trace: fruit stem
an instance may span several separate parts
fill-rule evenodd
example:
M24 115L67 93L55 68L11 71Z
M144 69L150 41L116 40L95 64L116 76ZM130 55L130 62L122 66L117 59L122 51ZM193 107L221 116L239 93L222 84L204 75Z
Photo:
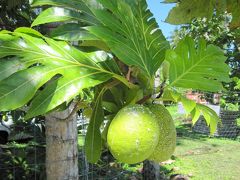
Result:
M147 100L151 98L151 94L146 96L145 96L141 99L138 101L137 100L137 104L142 104L147 101Z

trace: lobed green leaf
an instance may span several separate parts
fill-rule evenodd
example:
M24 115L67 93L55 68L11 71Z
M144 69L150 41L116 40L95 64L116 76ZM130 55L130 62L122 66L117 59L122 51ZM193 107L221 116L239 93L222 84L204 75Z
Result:
M180 24L184 24L189 23L195 18L204 18L202 17L210 18L212 17L214 13L223 13L226 11L232 14L233 19L230 25L231 28L236 28L240 27L240 13L239 9L240 5L240 0L200 0L202 1L196 0L183 0L179 1L175 0L165 0L164 3L177 3L177 5L171 9L166 19L166 22L177 25Z
M124 81L121 76L105 69L101 64L107 57L98 52L86 53L78 50L65 42L57 41L41 36L37 36L33 29L29 29L31 33L24 33L26 29L21 29L15 32L6 32L0 33L0 55L1 59L0 72L1 77L0 86L0 110L5 111L18 108L26 104L32 99L30 109L26 117L29 118L46 113L65 102L69 102L85 88L93 87L113 77L117 78Z
M166 60L170 63L169 76L169 86L175 87L189 88L201 90L214 92L218 91L223 90L222 82L229 82L230 80L229 75L230 67L225 63L226 59L222 50L216 46L212 45L207 46L205 41L201 40L198 44L197 48L195 48L195 44L193 38L187 37L183 40L182 40L174 50L169 50L166 55Z
M136 66L140 68L147 76L152 77L160 66L163 61L165 56L165 52L169 47L168 43L159 29L157 24L152 14L147 7L146 0L134 1L124 1L126 0L114 1L101 0L99 1L102 5L103 9L92 10L98 20L102 23L102 25L87 27L86 29L95 35L100 39L106 42L106 43L111 50L119 59L125 63L130 66Z
M207 124L210 128L210 134L212 134L216 131L218 123L222 121L220 119L218 116L215 111L210 108L206 106L195 102L195 101L188 99L181 94L175 91L169 90L170 89L166 90L165 89L163 96L161 100L165 101L182 102L184 108L188 114L190 113L192 117L192 124L194 125L197 121L199 119L200 115L203 115L205 119Z

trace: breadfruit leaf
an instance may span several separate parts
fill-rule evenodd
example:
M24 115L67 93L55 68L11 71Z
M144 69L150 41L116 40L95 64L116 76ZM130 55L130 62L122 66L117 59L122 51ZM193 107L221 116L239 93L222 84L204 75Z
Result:
M180 41L176 48L172 50L168 50L166 54L166 60L170 63L169 76L169 86L174 87L178 87L195 89L199 90L215 92L218 91L223 90L222 82L230 82L229 73L230 69L228 65L225 63L226 59L222 50L216 46L212 45L207 45L205 40L201 39L196 47L194 40L187 36L184 40Z

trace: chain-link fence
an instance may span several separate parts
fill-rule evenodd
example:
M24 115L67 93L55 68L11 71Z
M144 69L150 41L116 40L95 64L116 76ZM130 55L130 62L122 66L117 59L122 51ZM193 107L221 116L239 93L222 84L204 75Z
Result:
M8 144L0 144L0 179L3 180L24 180L22 179L31 180L45 180L46 178L45 168L46 164L45 160L46 156L45 152L46 148L45 135L44 120L40 120L36 121L28 122L23 121L17 124L12 124L12 126L9 130L11 132L8 138ZM123 167L127 165L115 162L114 158L107 150L103 152L101 158L98 163L94 164L88 163L86 157L84 153L84 142L87 129L88 121L81 113L77 118L78 132L78 157L79 175L79 179L83 180L106 179L114 179L118 180L123 179L128 179L132 177L136 179L141 179L141 172L137 173L132 171L126 170L132 168L129 164L127 168ZM47 162L50 163L57 163L55 162Z
M233 92L225 93L193 93L191 92L187 94L187 96L203 104L204 104L212 109L217 113L220 118L221 122L218 123L217 129L215 133L214 132L214 136L219 137L235 138L238 136L239 132L239 128L240 108L240 91L231 91ZM210 134L209 128L206 123L205 118L201 115L199 119L193 127L193 131L200 133L206 134Z
M26 122L20 118L20 123L16 123L7 131L11 131L10 135L8 139L8 143L4 145L0 145L0 180L8 180L12 179L17 180L27 179L36 180L42 180L46 179L45 166L45 150L46 146L45 139L45 135L44 120L38 119ZM155 172L160 170L154 166L154 164L149 164L153 169L149 168L142 177L142 172L143 164L134 165L122 164L116 162L109 151L105 150L102 154L101 158L97 164L89 164L84 154L84 142L88 124L88 120L81 114L80 114L77 121L79 134L78 138L79 162L78 160L79 168L79 179L84 180L102 179L107 180L114 179L118 180L127 179L148 179L145 177L155 177L159 175ZM217 131L214 135L221 136L235 138L239 132L237 124L237 119L239 116L239 110L233 112L232 109L237 107L240 102L238 100L234 101L225 101L225 107L220 110L220 117L222 120L222 124L219 124ZM205 123L205 120L201 117L192 130L203 133L209 133L209 130ZM216 103L216 95L210 93L206 95L200 94L200 98L204 98L206 103L207 102L213 101L214 97ZM227 108L228 102L237 106L233 107L230 112ZM217 101L217 105L221 104ZM52 164L56 162L48 162ZM144 165L148 165L147 161ZM238 96L240 92L237 92Z
M216 132L215 131L214 136L220 137L235 138L237 137L239 133L239 129L237 124L237 120L239 116L240 118L240 111L229 111L223 110L220 112L220 116L221 122L219 123L218 124ZM196 132L200 133L209 134L209 129L203 116L200 116L199 120L196 123L193 127L193 131Z

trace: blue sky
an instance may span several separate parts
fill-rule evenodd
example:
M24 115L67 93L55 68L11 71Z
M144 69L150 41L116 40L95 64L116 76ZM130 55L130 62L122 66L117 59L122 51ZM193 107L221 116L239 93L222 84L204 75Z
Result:
M147 1L149 8L154 15L155 18L158 23L160 28L165 36L165 37L169 37L170 36L172 31L176 28L176 26L168 24L169 23L164 23L165 18L167 17L168 13L170 10L174 5L175 4L167 4L161 3L160 4L161 0L147 0Z

